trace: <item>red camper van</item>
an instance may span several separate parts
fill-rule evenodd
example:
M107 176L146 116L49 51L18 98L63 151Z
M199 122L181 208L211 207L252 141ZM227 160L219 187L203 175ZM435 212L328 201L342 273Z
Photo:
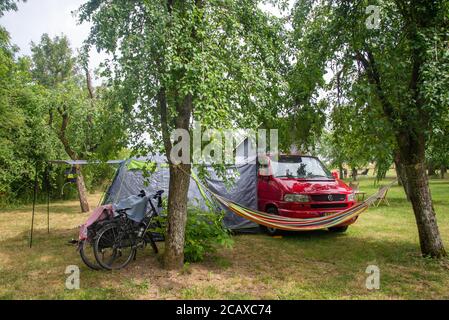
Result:
M320 217L344 210L355 205L355 196L353 190L338 178L338 174L332 174L322 163L318 158L310 156L288 155L280 155L276 160L272 157L267 157L259 166L258 189L258 210L287 217L304 218ZM356 218L341 225L331 228L330 231L339 232L345 232L350 224L354 223ZM269 234L275 234L278 230L270 228L265 228Z

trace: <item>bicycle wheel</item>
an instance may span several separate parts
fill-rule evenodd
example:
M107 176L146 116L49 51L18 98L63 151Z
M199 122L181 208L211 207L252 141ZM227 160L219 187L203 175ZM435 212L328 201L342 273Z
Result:
M101 229L95 238L94 245L94 252L96 260L101 267L107 270L117 270L123 268L129 264L136 254L136 250L133 239L127 234L122 231L119 225L115 224L110 224Z
M80 242L80 247L79 251L82 261L90 268L94 270L100 270L101 268L97 261L95 257L94 250L94 246L93 241L85 240L84 240Z

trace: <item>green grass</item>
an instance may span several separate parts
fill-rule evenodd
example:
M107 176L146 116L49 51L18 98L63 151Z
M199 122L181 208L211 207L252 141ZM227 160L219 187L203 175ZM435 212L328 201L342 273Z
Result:
M77 201L56 203L52 206L51 233L46 232L45 206L39 206L36 222L35 246L31 249L27 248L30 208L26 206L0 211L0 299L7 299L449 299L449 261L428 259L420 257L419 242L413 213L401 187L394 186L387 195L391 205L368 209L345 234L334 234L324 231L301 233L284 233L281 239L261 235L236 235L234 247L209 256L201 263L188 265L180 272L166 271L160 266L160 259L149 250L139 255L136 261L124 270L110 273L92 271L83 265L74 247L66 244L69 239L77 237L77 226L85 221L87 215L78 213ZM439 225L445 246L449 249L449 180L434 179L430 182ZM65 289L65 268L69 265L79 265L81 272L81 289L72 291ZM365 288L366 275L365 271L368 265L377 265L380 269L381 282L379 290L370 291ZM370 194L378 190L371 177L363 177L360 181L360 189ZM91 196L91 203L95 204L99 196ZM382 184L388 183L393 178L387 178Z

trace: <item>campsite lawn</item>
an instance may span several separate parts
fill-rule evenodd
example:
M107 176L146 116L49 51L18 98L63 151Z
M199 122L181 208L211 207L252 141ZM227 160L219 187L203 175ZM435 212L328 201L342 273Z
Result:
M326 231L284 234L281 238L272 238L262 234L234 236L234 247L210 256L202 263L186 265L182 272L169 272L162 269L158 257L148 250L125 270L114 272L94 272L84 266L73 246L66 243L77 236L77 226L84 222L87 215L78 213L79 207L76 201L53 203L51 217L51 233L47 235L45 205L38 206L34 247L30 250L27 245L30 220L30 207L26 206L8 210L0 210L0 298L7 299L241 299L449 299L449 260L435 261L420 257L417 230L410 204L406 201L401 187L396 186L389 193L390 207L373 208L363 214L355 225L351 226L346 234L333 234ZM440 229L445 245L449 250L449 180L431 180L432 193ZM81 289L72 291L65 289L65 270L68 265L79 265L81 270ZM381 282L379 290L370 291L365 288L366 268L370 265L377 265L380 269ZM372 178L362 178L360 188L370 194L376 190ZM92 195L89 200L96 205L99 195Z

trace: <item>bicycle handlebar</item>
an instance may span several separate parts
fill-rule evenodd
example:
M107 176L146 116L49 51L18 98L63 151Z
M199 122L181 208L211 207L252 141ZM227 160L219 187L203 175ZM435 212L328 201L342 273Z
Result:
M153 197L153 199L156 199L161 197L164 192L164 190L159 190Z
M150 198L149 197L149 202L151 202L151 198L154 200L158 200L157 206L160 207L162 207L162 193L163 195L165 191L163 190L159 190ZM143 198L146 197L146 193L145 190L141 190L139 194L139 196Z
M152 197L154 199L160 198L164 192L164 190L160 190L156 192ZM142 198L146 196L146 194L145 190L141 190L138 196L142 197Z

